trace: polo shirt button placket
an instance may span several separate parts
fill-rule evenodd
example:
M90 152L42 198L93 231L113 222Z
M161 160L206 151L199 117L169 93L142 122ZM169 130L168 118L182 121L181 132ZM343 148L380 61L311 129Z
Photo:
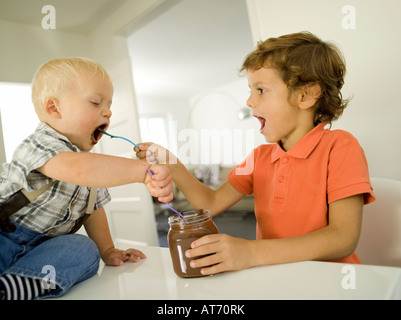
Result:
M286 176L288 172L288 168L289 158L287 157L282 157L279 161L276 171L277 178L276 183L274 190L274 198L277 203L279 202L283 204L285 203L286 185L287 185L286 180Z
M287 157L284 157L281 159L281 163L285 165L287 164L289 159ZM282 175L280 177L279 175L278 182L280 183L284 182L285 177L286 176Z

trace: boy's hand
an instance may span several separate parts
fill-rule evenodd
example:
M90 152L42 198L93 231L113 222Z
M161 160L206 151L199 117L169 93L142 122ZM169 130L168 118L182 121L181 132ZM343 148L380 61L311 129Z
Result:
M176 156L172 153L163 147L159 145L152 143L142 143L137 146L141 149L134 148L136 155L139 159L146 159L149 163L156 164L154 163L165 164L168 166L171 164L177 164L178 160Z
M135 249L121 250L115 248L111 248L102 253L102 259L106 265L115 266L119 266L123 265L123 263L127 261L136 262L140 261L140 259L145 259L146 255L142 252L138 250Z
M173 198L173 180L170 172L168 168L164 165L160 165L154 164L149 169L153 174L153 176L148 173L146 174L144 182L148 190L152 196L157 197L160 202L170 202Z
M195 268L206 267L200 270L203 275L208 275L227 271L240 270L248 268L252 266L251 261L251 250L250 245L251 241L239 238L235 238L225 234L215 234L202 237L191 243L191 248L184 253L189 258L195 258L201 256L208 255L208 256L191 261L191 267Z

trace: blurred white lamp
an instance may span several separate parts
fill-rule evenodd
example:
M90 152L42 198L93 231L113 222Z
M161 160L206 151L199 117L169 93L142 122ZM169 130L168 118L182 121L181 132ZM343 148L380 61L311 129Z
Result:
M238 118L239 120L243 120L250 117L251 115L251 109L249 108L245 108L245 107L241 109L240 110L238 113Z

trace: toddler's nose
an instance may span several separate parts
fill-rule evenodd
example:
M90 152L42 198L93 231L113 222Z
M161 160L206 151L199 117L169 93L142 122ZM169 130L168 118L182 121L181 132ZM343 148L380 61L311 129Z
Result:
M109 108L105 108L103 112L103 116L109 118L111 117L112 113L111 109Z

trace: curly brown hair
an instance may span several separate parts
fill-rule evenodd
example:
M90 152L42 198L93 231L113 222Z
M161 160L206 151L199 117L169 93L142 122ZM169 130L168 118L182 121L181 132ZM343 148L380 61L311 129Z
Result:
M350 99L343 99L341 92L346 71L346 67L344 59L339 49L332 43L323 41L316 36L309 32L301 32L281 36L276 38L270 38L264 41L258 42L256 49L247 56L239 72L250 70L257 70L263 67L273 68L277 71L287 85L291 93L300 88L317 84L320 86L321 94L316 104L315 119L315 125L324 122L329 124L340 117L348 103Z

